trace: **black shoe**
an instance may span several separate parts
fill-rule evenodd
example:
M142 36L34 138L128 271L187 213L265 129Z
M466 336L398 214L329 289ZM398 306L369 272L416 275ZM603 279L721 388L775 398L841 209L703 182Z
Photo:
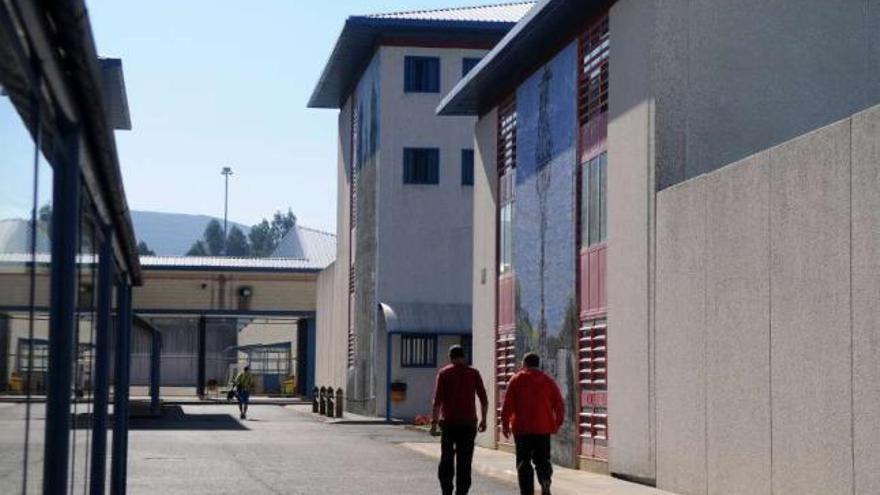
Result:
M540 482L541 490L541 494L544 495L551 495L550 485L550 481L542 481Z

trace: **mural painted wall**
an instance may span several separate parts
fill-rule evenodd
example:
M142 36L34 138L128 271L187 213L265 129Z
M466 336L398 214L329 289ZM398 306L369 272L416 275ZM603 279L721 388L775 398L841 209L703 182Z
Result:
M351 395L351 409L356 412L373 414L376 410L375 393L374 353L377 311L376 294L376 212L377 170L376 163L378 159L380 110L380 69L379 57L375 56L361 78L352 96L354 107L352 143L354 162L350 172L357 191L356 196L353 223L356 227L352 241L355 245L353 250L356 274L354 319L355 323L355 359L354 368L349 370L347 389Z
M575 199L577 55L576 47L573 43L523 83L517 91L517 110L518 114L516 183L513 223L513 261L517 284L517 357L529 351L538 352L542 359L542 368L558 382L569 413L565 423L553 442L553 457L555 462L567 466L574 466L576 433L574 414L576 404L574 335L577 329L577 311L575 281L576 250L574 224Z

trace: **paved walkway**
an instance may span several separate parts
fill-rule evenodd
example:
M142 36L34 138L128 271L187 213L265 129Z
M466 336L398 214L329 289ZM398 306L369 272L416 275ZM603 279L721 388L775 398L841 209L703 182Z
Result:
M327 424L298 407L269 405L252 406L248 421L239 421L235 405L185 405L170 407L163 419L143 418L133 422L129 442L129 494L140 494L237 494L368 495L373 494L418 495L439 493L435 461L402 448L398 444L424 441L425 435L398 426L383 424ZM472 495L509 494L517 493L513 484L476 475Z
M674 495L668 492L624 481L608 476L554 466L553 491L554 495ZM479 447L475 450L473 465L473 472L513 484L517 482L514 455L505 452ZM402 447L434 459L440 459L440 449L437 443L414 442L401 443Z

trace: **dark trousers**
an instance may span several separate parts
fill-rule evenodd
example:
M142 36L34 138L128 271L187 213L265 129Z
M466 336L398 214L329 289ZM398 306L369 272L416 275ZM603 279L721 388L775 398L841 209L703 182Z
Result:
M441 458L438 470L438 475L443 495L453 495L453 478L455 482L455 495L466 495L471 485L471 467L474 450L474 444L477 431L476 424L443 424L441 440Z
M552 474L550 435L520 435L515 437L516 457L518 479L521 494L534 495L534 476L536 472L540 484L549 486ZM534 463L534 471L532 466Z

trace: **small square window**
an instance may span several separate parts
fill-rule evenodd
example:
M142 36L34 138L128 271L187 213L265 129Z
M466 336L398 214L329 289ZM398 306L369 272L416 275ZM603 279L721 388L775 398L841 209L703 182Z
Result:
M461 184L470 186L474 185L474 150L470 149L463 149L461 152Z
M439 184L439 149L435 148L405 148L403 160L403 184L419 184L434 185Z
M412 367L436 367L437 363L437 339L436 335L420 335L406 336L401 336L401 367L405 368Z
M462 77L464 77L480 62L481 58L463 58L462 63Z
M440 93L440 59L437 57L406 56L405 59L405 92L410 93Z

